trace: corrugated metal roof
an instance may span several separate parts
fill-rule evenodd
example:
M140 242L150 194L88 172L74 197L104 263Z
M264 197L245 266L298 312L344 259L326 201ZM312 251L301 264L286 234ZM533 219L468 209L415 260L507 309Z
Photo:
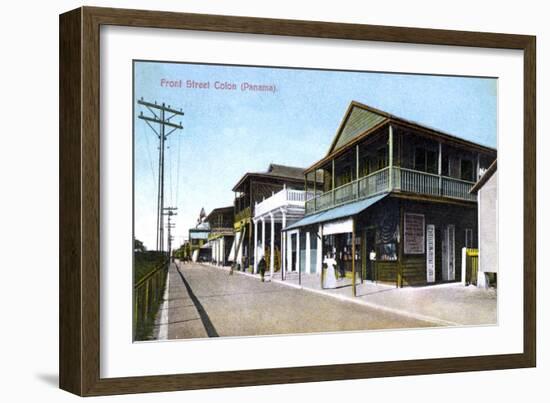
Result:
M356 215L373 205L387 196L390 193L384 193L379 195L330 209L304 218L286 227L284 230L289 230L314 224L331 221Z
M293 182L302 183L304 182L304 168L274 164L270 164L266 172L249 172L245 173L233 188L232 190L235 191L245 182L247 178L251 177L268 178L272 178L279 179Z

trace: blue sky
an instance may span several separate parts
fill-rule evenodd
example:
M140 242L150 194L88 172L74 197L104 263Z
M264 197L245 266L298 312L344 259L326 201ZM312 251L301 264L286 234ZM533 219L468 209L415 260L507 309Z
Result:
M179 245L190 227L194 226L202 206L208 214L213 208L231 205L234 195L231 189L245 172L265 170L272 163L307 167L325 155L350 101L355 100L388 112L481 144L497 147L497 79L479 78L291 69L287 68L250 67L178 63L134 62L135 149L135 234L150 250L155 247L157 177L158 173L158 139L149 127L137 117L141 111L150 114L145 108L137 104L138 99L162 103L183 109L185 114L180 120L184 128L173 133L167 140L165 180L165 205L177 206L175 248ZM275 91L241 91L241 83L275 86ZM222 90L213 88L216 81L234 83L237 90ZM210 83L208 88L186 88L186 80ZM182 82L182 88L163 85L162 79Z

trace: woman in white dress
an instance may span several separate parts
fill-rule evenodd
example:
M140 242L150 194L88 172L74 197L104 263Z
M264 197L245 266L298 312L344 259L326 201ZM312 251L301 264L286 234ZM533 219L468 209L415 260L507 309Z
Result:
M337 284L335 273L335 271L337 264L336 260L333 253L326 256L323 262L327 266L326 273L324 277L324 281L323 288L336 288Z

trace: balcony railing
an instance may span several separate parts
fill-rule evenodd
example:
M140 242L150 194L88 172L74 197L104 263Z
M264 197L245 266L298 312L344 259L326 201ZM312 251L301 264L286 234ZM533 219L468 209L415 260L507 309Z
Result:
M336 188L311 199L306 202L306 215L350 202L370 197L382 193L392 191L398 191L433 196L437 196L469 201L476 201L476 196L468 192L474 184L473 182L433 174L395 166L385 168Z
M251 216L251 209L249 205L248 207L247 207L240 211L235 214L235 222L237 222L243 219L247 218Z
M278 208L285 207L291 207L304 208L306 200L313 198L315 194L312 192L306 192L303 190L297 190L286 188L284 188L270 197L255 205L255 216L259 217L268 213Z

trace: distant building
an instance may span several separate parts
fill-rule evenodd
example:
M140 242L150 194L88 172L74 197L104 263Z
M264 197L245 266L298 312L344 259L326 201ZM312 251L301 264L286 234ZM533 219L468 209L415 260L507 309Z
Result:
M210 228L209 224L205 220L206 216L203 209L201 209L201 212L197 221L196 227L189 229L189 245L190 249L191 259L195 262L202 260L210 260L211 251L209 245L207 245L208 237L210 232Z
M253 221L256 203L259 203L280 191L285 187L295 189L304 189L304 169L302 168L275 164L270 164L268 168L265 172L246 172L232 189L235 193L234 206L234 223L233 225L235 237L229 257L229 260L238 263L242 269L249 269L253 267L253 257L254 245L253 240L255 235ZM281 230L280 223L277 231ZM280 244L275 247L280 248Z
M498 269L498 226L497 211L498 207L497 166L497 161L495 160L471 190L471 193L477 194L478 205L479 235L479 263L477 279L477 283L478 287L496 286Z
M230 251L234 238L233 226L234 220L234 206L227 206L229 207L214 208L206 218L206 222L208 222L210 229L208 240L211 250L211 258L213 263L218 265L225 266L229 264L229 257Z
M312 196L305 202L305 217L285 228L291 244L299 246L298 265L300 271L308 269L313 273L321 274L323 257L330 254L335 256L340 273L361 281L370 281L393 284L399 287L461 280L461 249L477 247L478 217L476 196L469 192L484 170L497 158L496 150L390 114L354 101L349 106L326 155L305 171L305 193ZM320 186L313 178L323 177Z

